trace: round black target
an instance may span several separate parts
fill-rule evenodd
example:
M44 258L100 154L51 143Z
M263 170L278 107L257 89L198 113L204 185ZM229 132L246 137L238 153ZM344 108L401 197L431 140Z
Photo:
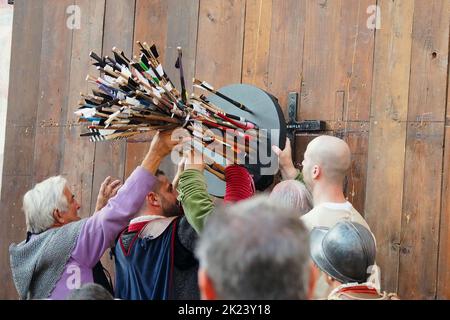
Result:
M251 112L242 110L226 100L218 96L211 94L207 97L208 100L219 107L226 112L234 115L243 117L257 125L265 134L262 139L260 138L258 143L257 154L253 154L248 157L243 164L249 171L253 177L255 184L256 190L264 190L272 184L274 175L278 170L278 161L277 157L271 150L271 145L276 145L283 149L285 144L286 136L286 124L283 113L275 97L261 89L251 85L245 84L232 84L219 89L218 91L228 97L246 106ZM205 171L205 175L208 187L208 192L212 195L218 197L223 197L225 193L225 182L215 176L207 171ZM225 166L225 159L216 153L215 159L221 159L223 163L217 162Z

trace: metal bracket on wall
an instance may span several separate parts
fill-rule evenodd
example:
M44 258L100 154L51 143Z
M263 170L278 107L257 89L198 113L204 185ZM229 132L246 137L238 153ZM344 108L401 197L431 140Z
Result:
M310 120L298 121L296 120L297 116L298 96L298 92L290 92L288 98L288 114L289 118L288 122L286 126L287 130L287 136L290 138L292 150L295 150L295 137L297 133L315 133L326 130L326 122L321 120Z

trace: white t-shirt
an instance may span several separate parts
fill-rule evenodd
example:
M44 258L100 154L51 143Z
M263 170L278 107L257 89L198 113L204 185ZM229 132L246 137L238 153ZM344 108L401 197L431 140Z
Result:
M343 203L334 203L328 202L319 204L306 214L301 217L301 219L304 223L308 230L312 230L315 227L326 227L331 228L337 223L342 220L347 220L358 223L364 226L370 230L370 228L367 223L359 212L353 207L351 203L347 201Z

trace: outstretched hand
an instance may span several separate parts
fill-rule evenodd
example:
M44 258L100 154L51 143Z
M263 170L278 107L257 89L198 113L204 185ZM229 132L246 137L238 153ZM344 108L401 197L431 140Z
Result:
M286 138L286 142L285 147L282 151L278 146L273 145L272 148L273 151L278 157L279 162L280 170L283 180L286 180L295 179L295 178L297 174L297 170L294 165L292 159L292 153L291 146L289 138Z
M179 142L178 140L174 139L172 133L173 135L174 130L167 130L165 131L158 131L153 138L151 143L149 152L151 152L163 158L169 154L172 150Z
M150 147L143 161L142 162L141 166L147 169L150 173L155 174L161 162L164 157L170 154L173 148L180 142L173 137L174 130L167 130L165 131L158 131L154 136L150 145Z
M122 185L121 181L120 180L116 180L112 181L112 179L109 175L103 182L101 185L96 204L95 211L96 212L100 210L104 207L105 207L107 203L111 198L115 196Z
M203 171L205 167L205 162L204 155L194 149L187 152L185 154L186 159L184 168L185 170L190 169L194 169L203 172Z
M177 171L175 176L172 182L173 187L177 189L178 183L182 173L184 172L186 159L188 157L184 156L180 159L180 161L177 166Z

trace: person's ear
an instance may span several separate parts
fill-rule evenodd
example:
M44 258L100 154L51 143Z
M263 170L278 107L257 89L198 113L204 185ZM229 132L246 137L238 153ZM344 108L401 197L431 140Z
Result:
M156 207L160 207L160 205L159 196L154 192L150 192L147 196L147 204L150 206Z
M320 270L315 266L313 262L311 262L310 265L310 274L308 286L308 294L307 299L309 300L313 300L314 296L314 294L317 282L320 276Z
M327 275L326 276L326 281L329 286L333 286L334 285L334 281L336 281L331 277Z
M317 179L320 175L321 173L321 169L318 165L314 165L313 168L313 170L312 175L313 179Z
M53 213L53 217L55 222L55 224L59 225L63 225L65 224L65 220L62 212L58 209L54 209Z
M198 272L198 280L201 297L202 300L216 300L217 298L214 287L212 281L204 269L200 268Z

